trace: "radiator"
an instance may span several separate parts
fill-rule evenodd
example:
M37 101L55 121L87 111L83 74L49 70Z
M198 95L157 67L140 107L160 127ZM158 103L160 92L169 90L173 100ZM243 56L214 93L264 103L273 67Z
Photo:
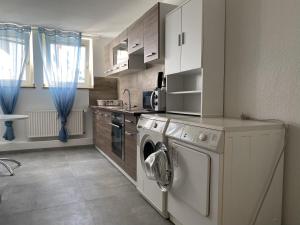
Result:
M29 117L27 121L27 132L28 138L54 137L58 136L61 126L60 120L56 111L34 111L32 112L28 112ZM73 110L68 118L67 128L69 135L84 135L84 123L83 125L84 111L82 110Z

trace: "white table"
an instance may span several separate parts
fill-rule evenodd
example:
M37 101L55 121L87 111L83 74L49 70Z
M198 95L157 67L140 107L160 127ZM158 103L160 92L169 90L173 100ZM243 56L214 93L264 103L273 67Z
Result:
M0 115L0 121L12 121L28 119L28 116L26 115L11 115L4 114ZM12 162L18 165L17 166L17 167L21 166L21 163L15 160L6 158L0 158L0 164L4 166L7 169L11 176L15 175L13 170L8 164L3 161L6 161Z

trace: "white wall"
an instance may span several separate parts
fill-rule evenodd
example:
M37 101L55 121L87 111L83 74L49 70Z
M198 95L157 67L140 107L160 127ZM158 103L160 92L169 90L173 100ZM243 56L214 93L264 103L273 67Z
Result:
M243 112L258 118L275 118L283 120L290 123L289 140L285 163L284 206L284 225L300 225L300 12L300 0L227 0L226 53L226 73L225 78L226 82L225 91L225 116L237 117Z
M17 114L26 114L26 112L36 110L48 110L55 109L49 90L43 88L42 67L41 59L36 36L34 36L34 56L35 76L35 80L36 88L21 88L21 89L15 112ZM16 139L12 144L12 145L7 148L9 150L14 148L14 142L23 142L29 146L31 142L28 141L26 133L26 121L18 121L14 123ZM87 109L89 105L89 95L88 90L80 89L77 94L75 102L74 109ZM86 133L83 138L87 138L92 139L92 125L91 112L86 113L85 123L86 129ZM1 137L4 131L4 126L5 125L1 124L0 130ZM0 150L4 149L4 145L0 145ZM0 113L2 113L1 108ZM41 144L41 149L43 146ZM81 143L80 142L75 143Z

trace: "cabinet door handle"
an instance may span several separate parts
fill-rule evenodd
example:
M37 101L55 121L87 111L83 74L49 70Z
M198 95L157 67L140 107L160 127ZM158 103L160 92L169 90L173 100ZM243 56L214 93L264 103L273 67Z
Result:
M110 125L118 128L121 128L121 126L111 123L107 123Z
M125 135L132 136L136 135L136 133L132 133L125 131Z
M133 123L135 122L127 119L125 119L125 122L130 123L134 124Z
M181 34L178 34L178 46L181 46Z
M186 40L185 36L186 36L184 31L183 33L182 31L182 45L186 44L185 43L185 38Z
M154 52L151 53L145 56L147 57L151 57L157 54Z
M135 48L139 46L139 43L135 43L134 46L133 44L131 48Z

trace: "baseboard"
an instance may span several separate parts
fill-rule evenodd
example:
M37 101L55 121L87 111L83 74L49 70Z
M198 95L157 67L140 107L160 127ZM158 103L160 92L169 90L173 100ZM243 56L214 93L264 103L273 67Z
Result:
M172 215L170 215L170 221L176 225L183 225Z
M77 146L92 145L93 143L93 139L91 138L79 138L77 139L69 139L67 143L63 143L58 140L37 141L14 141L10 142L6 141L4 142L0 142L0 152L13 151L17 151L35 149L53 148L64 147L72 147Z
M136 185L136 181L129 176L121 167L117 164L108 156L99 148L96 146L94 147L109 161L125 176L135 187Z

